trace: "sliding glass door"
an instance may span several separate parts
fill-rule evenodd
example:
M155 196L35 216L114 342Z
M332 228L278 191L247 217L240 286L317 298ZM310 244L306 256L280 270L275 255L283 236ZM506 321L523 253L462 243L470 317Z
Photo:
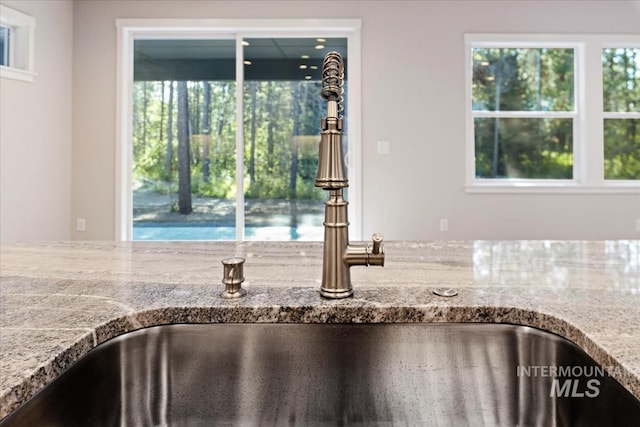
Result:
M133 240L207 240L234 239L236 235L236 105L235 40L150 39L134 41L133 122L132 192L133 196Z
M344 148L349 180L350 235L354 240L361 237L360 168L360 21L347 19L256 20L228 19L118 19L118 81L115 210L116 239L125 240L322 240L324 191L314 188L321 120L326 109L319 95L321 64L326 53L336 49L346 61Z
M245 37L237 36L226 38L141 38L133 40L132 134L131 190L132 239L137 240L321 240L323 235L323 191L313 187L317 165L320 120L326 112L320 94L322 60L327 51L338 50L348 61L346 37Z
M321 118L326 114L326 107L320 96L322 59L325 53L332 50L340 51L346 59L347 40L343 38L247 38L243 40L244 72L243 96L244 112L244 157L245 235L247 239L266 240L321 240L323 236L323 201L327 194L314 186L318 160L318 148Z

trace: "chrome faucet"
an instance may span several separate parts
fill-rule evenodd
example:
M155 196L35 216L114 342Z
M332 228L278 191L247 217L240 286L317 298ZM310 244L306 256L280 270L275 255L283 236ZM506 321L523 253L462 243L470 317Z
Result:
M322 119L321 124L322 129L319 147L319 162L315 186L330 192L325 205L323 262L322 283L320 293L325 298L346 298L353 294L349 267L356 265L374 265L383 266L385 257L382 242L383 238L381 234L373 234L371 245L349 245L348 230L349 223L347 209L348 203L343 197L343 188L348 187L348 180L345 174L342 146L343 120L341 113L343 109L343 93L344 63L340 53L330 51L323 60L321 97L327 101L327 117Z

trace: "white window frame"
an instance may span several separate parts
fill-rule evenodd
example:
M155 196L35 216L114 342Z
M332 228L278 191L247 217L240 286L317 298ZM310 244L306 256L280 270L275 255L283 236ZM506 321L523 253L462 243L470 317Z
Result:
M4 66L0 65L0 78L5 78L29 82L33 82L36 75L35 70L34 51L36 19L19 11L0 4L0 22L3 26L8 27L10 31L9 44L9 66Z
M640 194L640 180L604 180L604 143L603 120L614 113L603 113L602 49L612 47L640 47L640 35L565 35L543 34L465 34L465 154L465 192L471 193L607 193ZM574 48L574 112L528 112L524 114L520 112L499 112L500 117L569 117L573 119L573 178L568 180L538 179L506 179L476 178L475 173L475 152L474 117L489 117L497 114L492 112L472 112L472 49L477 47L534 48L546 47L551 48Z
M132 157L133 65L133 42L137 39L168 38L181 39L236 39L236 121L242 124L243 80L243 39L262 37L343 37L347 39L349 74L349 88L347 92L349 109L348 144L347 158L349 186L350 233L357 241L362 237L361 170L361 43L360 38L361 20L356 19L126 19L116 19L117 47L116 164L115 214L116 240L127 241L132 240ZM236 185L237 189L236 208L236 225L244 224L244 156L236 156ZM239 125L236 134L236 151L242 153L244 149L243 125ZM236 240L244 241L244 227L236 226Z

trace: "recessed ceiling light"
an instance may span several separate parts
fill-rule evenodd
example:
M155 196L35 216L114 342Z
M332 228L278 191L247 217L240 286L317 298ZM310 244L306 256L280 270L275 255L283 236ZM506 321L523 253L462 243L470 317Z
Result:
M318 45L317 46L316 44L315 49L321 50L319 49L324 49L325 47L324 45L320 44Z
M243 64L248 66L253 64L252 63L252 62L248 60L244 60L246 61L243 61Z
M312 78L312 76L310 75L306 75L305 78L307 80L311 80Z
M317 70L318 68L319 67L315 65L312 65L309 67L313 70Z
M317 38L316 41L320 43L322 43L326 42L326 39L322 38Z
M249 46L250 44L248 41L244 40L242 42L243 47L244 46Z
M307 69L308 67L307 65L303 64L302 64L298 67L301 69Z
M300 58L305 59L309 59L310 57L310 56L305 54L300 56L302 57Z

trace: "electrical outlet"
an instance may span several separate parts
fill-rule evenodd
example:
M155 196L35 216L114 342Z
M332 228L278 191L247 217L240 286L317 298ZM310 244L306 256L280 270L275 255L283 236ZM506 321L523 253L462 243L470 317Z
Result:
M449 226L448 219L441 219L440 222L440 230L441 232L445 232L449 231Z
M86 219L82 218L78 218L76 222L76 231L81 232L87 231L86 230Z

